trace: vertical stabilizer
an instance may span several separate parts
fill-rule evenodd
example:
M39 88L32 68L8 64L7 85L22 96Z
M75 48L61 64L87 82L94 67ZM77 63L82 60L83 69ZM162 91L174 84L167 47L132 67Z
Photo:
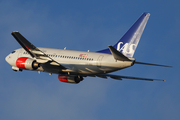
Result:
M119 51L120 52L127 57L133 57L135 51L140 39L145 27L150 15L150 13L143 13L140 17L132 26L124 35L113 47ZM108 49L103 49L105 50L97 51L98 52L104 53L111 54L110 50Z

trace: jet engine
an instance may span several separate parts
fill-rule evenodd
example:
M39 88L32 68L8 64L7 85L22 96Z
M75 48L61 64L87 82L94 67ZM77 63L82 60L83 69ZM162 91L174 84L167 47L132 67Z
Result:
M72 83L76 84L83 80L83 77L81 76L74 76L62 75L58 75L58 77L59 81L68 83Z
M39 67L39 63L35 62L37 61L31 58L25 57L21 57L16 60L16 65L18 68L31 70L35 70Z

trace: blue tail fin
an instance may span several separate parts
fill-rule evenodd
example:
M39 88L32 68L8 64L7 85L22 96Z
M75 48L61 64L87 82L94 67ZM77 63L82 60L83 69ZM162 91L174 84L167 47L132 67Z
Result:
M116 49L120 52L127 57L133 57L135 51L140 39L145 27L150 15L150 13L143 13L140 17L132 26L124 35L113 47ZM106 49L102 50L96 52L111 54L110 50L109 49Z

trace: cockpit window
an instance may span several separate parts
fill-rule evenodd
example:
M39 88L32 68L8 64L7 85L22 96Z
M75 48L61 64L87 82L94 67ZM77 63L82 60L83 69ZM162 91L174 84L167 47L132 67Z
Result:
M12 53L12 54L16 52L14 51L10 53Z

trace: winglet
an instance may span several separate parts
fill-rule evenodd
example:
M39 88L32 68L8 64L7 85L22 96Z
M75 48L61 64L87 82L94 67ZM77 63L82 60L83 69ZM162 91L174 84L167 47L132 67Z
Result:
M23 48L33 57L34 57L36 56L29 51L30 49L33 50L37 48L33 45L24 37L17 31L13 31L11 34Z
M114 58L114 59L122 61L131 61L131 60L118 51L112 46L108 46Z
M52 67L49 65L55 65L59 68L57 69L61 68L59 69L66 69L66 68L56 61L51 58L43 52L36 47L31 43L17 31L14 31L11 33L12 35L23 48L31 55L31 57L38 59L48 60L48 62L44 63L46 64L46 66L47 69L50 69L48 68L49 66ZM47 64L45 63L47 63L49 64Z

